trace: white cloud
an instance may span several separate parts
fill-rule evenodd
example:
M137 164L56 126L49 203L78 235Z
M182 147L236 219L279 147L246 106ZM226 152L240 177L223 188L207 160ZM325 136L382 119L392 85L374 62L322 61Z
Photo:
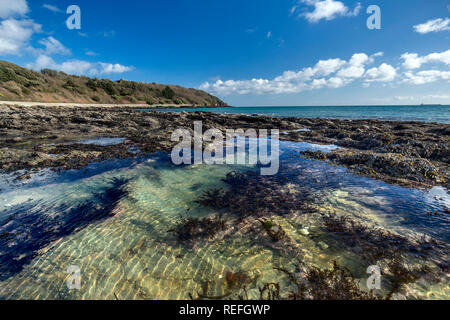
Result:
M416 69L420 68L423 64L430 63L443 63L450 66L450 49L444 52L436 53L432 53L428 55L420 57L417 53L404 53L401 57L404 61L402 65L405 69L410 69L408 70Z
M54 38L50 36L51 37L45 38L40 40L39 43L45 47L44 52L48 55L55 54L70 55L71 51Z
M94 63L86 61L78 60L72 60L64 62L60 64L56 63L52 58L46 55L40 55L35 62L27 65L27 67L35 70L39 70L47 68L65 72L65 73L77 75L85 75L92 76L114 74L122 73L127 72L133 70L133 68L128 66L124 66L119 64L114 64L99 62Z
M364 74L365 70L365 64L373 60L367 56L367 55L363 53L358 53L360 54L354 54L350 60L345 67L340 70L337 74L337 76L345 78L359 78Z
M349 17L353 16L357 16L362 8L359 2L354 9L350 10L343 2L335 0L301 0L301 2L314 7L314 10L303 14L310 23L315 23L323 19L328 20L332 20L340 16ZM291 15L298 8L294 6L291 10Z
M364 81L369 82L390 82L394 80L397 74L395 68L388 64L384 63L382 63L379 67L375 67L368 70L366 72L364 76Z
M21 50L27 44L31 37L35 32L41 32L41 25L37 24L32 20L17 20L12 18L5 20L1 21L0 26L0 55L6 55L19 54Z
M443 19L441 18L437 18L439 19L430 20L425 23L417 25L413 27L416 32L422 34L426 34L426 33L443 31L450 30L450 19L448 18Z
M105 63L99 62L100 66L101 66L100 73L100 74L104 74L121 73L127 72L132 70L132 67L124 66L119 64L115 64Z
M270 30L267 34L267 38L270 39L272 36L272 34Z
M29 12L29 9L26 0L0 0L0 18L6 19L7 18L15 16L22 16Z
M330 88L339 88L347 85L358 78L363 78L365 71L365 66L373 61L373 56L369 56L363 53L358 53L353 55L349 61L346 61L338 58L318 61L313 67L308 67L304 68L299 71L285 71L279 76L271 80L267 79L235 80L228 80L226 81L218 80L212 83L206 82L201 85L200 89L221 95L238 94L271 94L296 93L308 90L320 89L325 87ZM373 77L372 81L378 81L375 79L382 79L381 76L377 77ZM384 72L384 66L380 69Z
M320 60L315 66L313 69L313 74L316 75L327 76L330 74L335 72L345 64L345 61L342 60L338 58L336 59Z
M450 71L433 69L429 70L417 70L427 63L436 62L443 63L450 67L450 50L421 56L415 53L405 53L401 57L404 61L402 65L408 71L399 73L400 67L396 68L390 64L382 63L378 66L367 69L368 65L372 64L377 57L382 57L384 53L380 52L370 55L363 53L355 53L348 61L337 58L318 61L313 67L306 67L298 71L286 71L272 79L231 80L223 81L219 79L213 82L206 82L201 85L200 89L223 96L234 94L278 94L299 93L304 91L325 88L340 88L358 80L363 87L368 87L374 83L381 83L385 85L389 83L418 85L440 81L450 82Z
M450 71L430 70L424 70L416 73L410 72L406 72L405 75L406 78L403 80L406 84L407 83L418 85L430 83L438 81L450 81Z
M46 68L55 69L57 69L57 65L53 60L53 59L48 56L44 55L40 55L37 59L35 63L31 64L27 64L27 68L33 69L39 71Z
M62 12L62 10L61 10L57 7L53 5L48 4L44 4L43 6L42 4L42 7L56 13Z

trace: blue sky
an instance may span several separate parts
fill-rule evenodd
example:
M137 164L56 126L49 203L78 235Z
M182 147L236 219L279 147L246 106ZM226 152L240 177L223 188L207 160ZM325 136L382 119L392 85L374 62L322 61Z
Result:
M0 59L39 70L46 67L74 74L149 82L175 84L202 89L219 96L232 105L328 105L450 103L450 1L438 0L372 0L368 1L338 0L238 0L154 1L130 0L126 1L44 0L0 0ZM73 3L81 8L81 30L69 30L66 25L66 8ZM365 12L370 5L378 5L381 11L381 30L368 30L366 21L370 15Z

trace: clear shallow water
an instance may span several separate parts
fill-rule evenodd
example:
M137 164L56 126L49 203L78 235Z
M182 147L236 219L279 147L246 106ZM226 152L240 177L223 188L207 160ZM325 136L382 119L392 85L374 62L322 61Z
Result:
M328 106L296 107L288 107L278 106L276 107L243 107L221 108L195 108L171 109L157 110L162 112L199 111L204 111L220 113L242 114L246 114L250 115L254 114L270 116L285 117L320 118L350 119L354 120L361 119L391 120L406 121L418 121L427 122L450 123L450 106Z
M227 187L221 180L231 170L246 171L253 168L240 166L208 165L174 166L166 155L161 154L133 160L114 160L91 165L85 170L72 170L61 174L45 171L26 183L15 184L9 176L0 176L0 298L10 299L186 299L202 291L205 283L209 283L209 296L219 296L229 292L229 287L224 279L229 272L245 272L249 298L259 298L259 286L272 281L280 282L284 294L289 288L287 279L273 268L278 267L299 271L306 267L331 267L333 259L350 268L358 279L365 283L367 266L353 251L337 242L320 228L320 215L330 213L339 216L351 216L358 221L409 237L418 237L424 234L446 243L450 241L450 220L448 215L433 217L425 215L429 211L440 211L449 208L449 194L438 188L427 191L403 188L351 174L344 169L299 157L297 151L311 149L329 151L332 147L312 146L306 143L280 142L281 154L280 176L290 180L284 187L295 192L307 186L319 200L316 215L293 214L273 217L273 221L283 227L291 241L289 249L274 246L264 238L249 237L245 230L238 229L227 237L192 247L179 242L169 230L177 226L181 215L205 216L215 211L194 202L204 191L220 187ZM422 279L409 286L410 297L437 299L449 298L449 276L442 273L439 284ZM81 290L68 290L65 282L68 277L66 270L72 264L81 268ZM419 260L412 253L408 258L411 264L428 265L433 269L436 264L448 262L447 254L434 256L428 261ZM238 298L237 289L228 298Z

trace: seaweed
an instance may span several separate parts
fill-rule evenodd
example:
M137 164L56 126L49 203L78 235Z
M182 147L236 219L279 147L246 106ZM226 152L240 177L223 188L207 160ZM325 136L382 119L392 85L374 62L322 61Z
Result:
M34 258L39 254L39 250L46 247L57 240L80 231L89 225L94 223L103 221L115 215L114 209L119 201L127 194L126 185L129 180L121 178L114 178L110 187L109 186L104 192L92 194L92 198L74 207L69 207L65 204L60 205L49 209L61 213L54 217L50 217L42 213L38 203L24 208L24 206L18 206L16 213L10 219L0 222L0 233L5 235L0 238L0 281L4 280L18 273Z
M196 202L203 206L214 208L220 210L227 210L241 218L252 216L260 216L276 214L283 215L298 211L306 213L313 212L311 204L313 201L311 190L306 188L300 192L292 192L288 190L283 190L283 187L288 181L287 177L279 176L260 176L251 171L243 173L232 171L227 174L223 181L229 185L230 189L214 189L204 192Z
M353 275L349 269L341 266L334 260L332 269L322 269L315 267L310 268L306 273L300 277L283 268L279 268L275 267L274 269L286 274L290 283L296 287L296 291L290 291L286 297L281 297L280 292L280 285L277 283L266 283L263 288L260 288L260 295L261 299L275 299L279 300L283 299L294 300L378 300L383 298L374 295L372 291L368 292L361 290L359 281L355 279Z
M280 293L280 287L279 283L267 283L261 288L259 288L260 294L260 300L281 300Z
M280 240L286 236L286 234L282 227L278 225L273 223L272 221L265 219L261 219L258 221L260 221L268 235L269 235L274 242L276 242Z
M401 292L407 284L415 282L419 279L418 270L411 271L403 265L401 258L397 256L389 262L388 267L391 274L389 277L391 280L391 289L387 295L386 299L391 299L394 293ZM427 271L426 269L422 271Z
M361 291L359 283L354 277L350 270L347 268L339 266L334 260L332 269L327 269L311 268L307 274L306 278L310 286L307 290L307 293L311 295L313 299L318 300L374 300L378 298L371 292Z
M305 284L300 282L300 280L292 273L287 270L287 269L279 267L274 267L274 269L279 271L282 272L287 275L291 283L295 285L297 289L295 292L291 291L288 296L289 301L290 300L305 300L305 294L306 288Z
M227 225L227 222L220 213L218 216L212 217L196 218L198 217L188 217L182 218L182 221L175 228L168 231L175 233L179 241L184 242L191 242L197 239L201 239L210 238L214 237L218 232L225 230Z
M358 252L365 261L370 264L375 264L382 259L392 259L398 256L399 252L410 250L414 245L410 240L405 237L391 233L382 229L365 225L355 221L347 216L335 217L327 215L322 218L327 231L334 233L348 248L356 249L363 248L362 253Z

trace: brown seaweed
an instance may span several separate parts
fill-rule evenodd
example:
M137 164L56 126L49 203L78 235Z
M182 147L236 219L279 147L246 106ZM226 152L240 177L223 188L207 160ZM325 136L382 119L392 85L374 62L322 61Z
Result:
M184 242L189 242L198 239L212 238L219 232L225 230L227 225L227 221L219 213L219 215L212 217L211 216L202 218L190 217L182 218L182 220L175 228L168 231L175 233L179 241Z
M288 181L287 177L281 176L261 176L251 171L244 173L233 171L226 175L223 181L229 185L230 189L214 189L205 192L196 202L204 206L228 211L242 218L249 216L279 215L283 215L298 211L308 213L314 211L311 205L313 201L311 190L306 188L300 192L292 192L283 187Z

